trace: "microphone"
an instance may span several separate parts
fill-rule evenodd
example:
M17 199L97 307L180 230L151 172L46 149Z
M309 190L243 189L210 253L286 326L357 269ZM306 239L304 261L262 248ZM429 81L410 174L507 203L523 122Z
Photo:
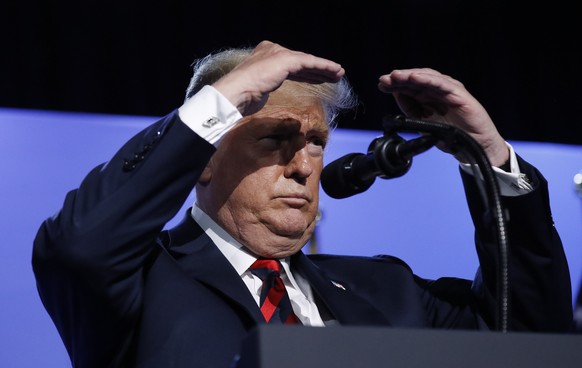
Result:
M429 149L438 141L433 135L424 135L409 141L395 134L390 135L376 138L371 142L367 154L359 153L350 153L332 162L324 167L321 176L321 182L322 188L326 194L335 199L340 199L364 192L371 187L377 177L385 179L400 177L410 170L412 162L412 157Z

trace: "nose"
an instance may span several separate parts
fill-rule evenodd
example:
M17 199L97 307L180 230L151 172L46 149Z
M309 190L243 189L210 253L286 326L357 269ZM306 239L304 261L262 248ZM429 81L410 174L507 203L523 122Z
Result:
M286 165L285 170L285 176L289 178L295 178L296 180L303 181L313 173L314 168L313 161L312 163L313 158L309 154L305 145L303 147L295 151L293 155Z

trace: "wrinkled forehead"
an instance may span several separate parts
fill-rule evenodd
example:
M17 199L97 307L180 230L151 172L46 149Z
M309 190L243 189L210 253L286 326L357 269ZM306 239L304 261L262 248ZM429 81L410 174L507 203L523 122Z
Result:
M297 82L286 81L280 88L270 94L268 101L262 110L255 114L255 117L268 117L280 119L291 119L299 121L303 124L312 129L329 131L329 125L326 118L322 101L311 92L301 88Z

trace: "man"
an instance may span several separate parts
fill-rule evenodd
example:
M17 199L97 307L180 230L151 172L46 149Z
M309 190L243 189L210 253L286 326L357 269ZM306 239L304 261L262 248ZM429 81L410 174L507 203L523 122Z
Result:
M296 320L307 326L325 326L330 324L473 329L491 329L495 320L496 246L477 189L476 178L462 171L477 235L477 249L481 268L475 281L447 279L432 281L416 277L405 263L392 257L305 256L301 251L314 230L324 149L334 117L344 108L353 107L355 101L340 64L264 41L253 50L229 50L207 57L197 64L184 105L128 141L110 161L92 170L77 189L68 193L61 211L42 224L34 243L33 266L42 300L57 327L75 367L229 367L249 331L270 318L263 315L262 279L254 273L255 260L278 259L283 268L280 272ZM540 173L516 155L499 134L486 111L458 81L430 69L398 70L379 78L379 90L393 94L405 114L457 125L479 141L493 166L507 168L508 173L496 169L503 182L510 181L503 200L512 218L508 231L511 245L512 299L511 328L518 330L568 332L572 326L572 308L568 269L560 241L552 223L546 183ZM195 186L197 201L175 229L162 231Z

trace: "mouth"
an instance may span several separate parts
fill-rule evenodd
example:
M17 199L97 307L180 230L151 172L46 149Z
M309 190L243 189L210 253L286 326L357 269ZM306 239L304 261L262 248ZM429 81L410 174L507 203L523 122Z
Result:
M288 206L294 208L300 208L310 203L310 201L308 197L304 195L300 194L291 194L287 195L277 196L279 197L277 198Z

